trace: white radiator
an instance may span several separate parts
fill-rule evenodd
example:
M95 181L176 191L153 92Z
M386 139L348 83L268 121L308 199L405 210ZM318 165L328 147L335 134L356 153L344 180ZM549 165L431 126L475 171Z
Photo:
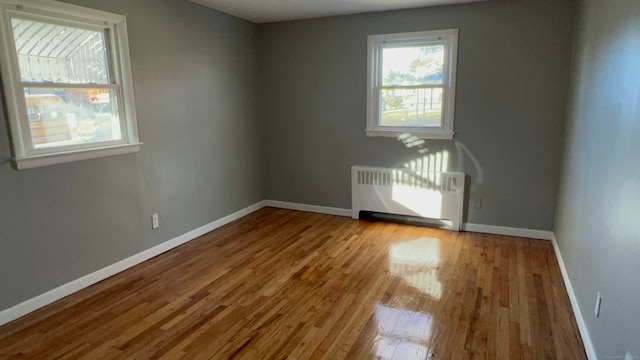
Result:
M433 172L400 168L385 168L361 166L352 166L352 217L358 220L360 211L368 211L421 217L433 219L443 219L451 221L451 230L460 231L462 219L465 179L464 173L440 172Z

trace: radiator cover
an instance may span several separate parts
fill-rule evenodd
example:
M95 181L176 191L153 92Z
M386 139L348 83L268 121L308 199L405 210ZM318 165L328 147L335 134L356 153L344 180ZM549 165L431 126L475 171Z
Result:
M461 227L465 184L465 174L458 172L435 172L402 168L387 168L363 166L352 166L352 217L358 220L360 211L368 211L420 217L431 219L442 219L451 221L451 230L459 231Z

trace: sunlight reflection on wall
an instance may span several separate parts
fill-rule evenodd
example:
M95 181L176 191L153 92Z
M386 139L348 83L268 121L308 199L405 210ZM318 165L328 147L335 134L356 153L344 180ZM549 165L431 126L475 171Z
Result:
M404 167L409 169L433 172L448 172L449 156L449 150L443 150L437 152L422 156L410 161L404 163Z
M442 217L442 195L440 191L434 190L426 190L422 188L409 185L405 183L394 183L392 189L392 200L399 204L423 217L437 219Z
M442 285L437 278L438 270L441 262L440 255L440 240L436 238L431 238L424 237L416 239L402 242L391 245L389 251L389 270L392 275L399 276L408 284L425 294L437 300L441 299L442 291Z
M410 133L404 133L398 136L397 140L403 144L407 148L415 149L420 156L413 160L403 163L403 167L414 170L421 170L437 172L448 172L450 167L450 152L445 149L430 153L426 145L426 140L420 138ZM484 171L479 161L469 149L465 145L458 141L452 141L455 146L454 159L455 168L460 169L464 169L465 158L471 162L473 168L468 167L465 171L466 174L471 176L472 181L470 185L470 190L474 191L483 183L484 177ZM463 171L455 169L451 171Z
M428 149L423 147L426 141L417 137L409 133L404 133L398 136L398 140L405 144L406 147L411 148L416 147L418 152L420 153L424 153L428 151Z

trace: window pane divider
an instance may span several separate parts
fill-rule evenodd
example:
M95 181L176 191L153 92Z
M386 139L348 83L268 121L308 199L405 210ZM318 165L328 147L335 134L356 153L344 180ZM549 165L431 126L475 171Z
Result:
M447 86L445 85L393 85L389 86L379 86L380 91L381 90L392 89L427 89L444 88Z
M103 84L81 83L66 83L44 82L21 82L22 87L27 88L78 88L101 89L117 89L120 87L116 84Z

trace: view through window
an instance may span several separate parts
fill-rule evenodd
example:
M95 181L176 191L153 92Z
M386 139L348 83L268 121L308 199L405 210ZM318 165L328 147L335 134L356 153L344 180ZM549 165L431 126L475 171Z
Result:
M391 34L372 35L368 37L369 63L367 127L366 131L369 136L408 136L422 138L430 138L449 139L453 138L453 130L455 91L455 79L457 55L457 29Z
M24 92L30 133L34 148L62 146L90 142L120 140L122 137L117 104L118 94L117 87L111 84L110 78L108 53L106 48L105 31L98 31L13 17L12 22L14 40L19 63L20 77Z
M380 126L434 127L441 127L442 119L444 48L443 44L405 47L382 48L382 83L380 95L381 109Z

